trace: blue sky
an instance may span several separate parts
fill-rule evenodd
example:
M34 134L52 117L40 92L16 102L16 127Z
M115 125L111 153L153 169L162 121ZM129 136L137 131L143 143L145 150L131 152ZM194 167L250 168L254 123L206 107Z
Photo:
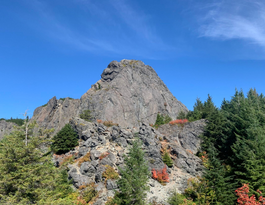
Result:
M259 93L264 93L265 85L263 80L265 75L265 2L261 0L162 0L71 0L0 0L0 69L1 73L0 88L0 118L22 117L21 113L28 109L31 116L35 108L44 104L54 96L58 98L66 97L79 98L99 79L102 72L112 60L133 59L141 60L154 68L160 77L176 97L191 110L198 96L202 101L206 99L209 92L218 107L224 98L229 99L234 93L236 88L245 92L255 87Z

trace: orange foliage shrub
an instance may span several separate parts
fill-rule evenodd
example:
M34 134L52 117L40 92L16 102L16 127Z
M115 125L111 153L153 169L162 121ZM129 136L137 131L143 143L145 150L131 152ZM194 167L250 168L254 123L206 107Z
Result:
M156 179L158 181L163 184L167 182L169 182L169 176L166 170L167 170L166 166L164 166L164 168L160 170L158 170L152 169L152 178Z
M97 119L97 121L98 123L102 123L103 121L99 119Z
M207 151L203 151L202 156L200 157L202 161L204 166L207 168L209 168L210 165L208 156L206 152Z
M261 195L259 198L259 200L256 200L254 193L250 198L248 194L249 192L249 186L248 184L244 184L243 186L239 188L235 191L237 196L238 196L237 203L240 205L265 205L265 198ZM258 190L256 191L260 194L262 194L262 192Z
M168 123L171 125L180 124L184 124L188 122L188 120L186 119L176 119L178 120L174 120Z

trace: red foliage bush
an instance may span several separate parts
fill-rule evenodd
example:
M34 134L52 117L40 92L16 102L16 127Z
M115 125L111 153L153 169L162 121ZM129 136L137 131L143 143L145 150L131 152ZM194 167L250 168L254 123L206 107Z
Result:
M184 124L188 122L188 120L186 119L176 119L178 120L174 120L168 123L171 125L180 124Z
M262 195L262 192L258 190L256 191L262 196L260 196L258 201L257 202L255 195L253 194L250 198L248 194L249 192L249 186L248 184L244 184L243 186L239 188L235 191L237 196L238 196L237 203L240 205L265 205L265 199Z
M166 166L164 166L164 168L160 170L158 170L152 169L152 178L153 178L160 182L160 183L164 183L169 182L169 175L168 175Z

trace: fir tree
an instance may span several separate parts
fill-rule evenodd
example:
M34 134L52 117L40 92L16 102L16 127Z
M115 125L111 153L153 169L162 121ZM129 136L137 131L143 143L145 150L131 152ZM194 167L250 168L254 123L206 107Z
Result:
M121 177L118 182L119 188L120 191L115 195L114 200L115 204L128 205L133 204L137 205L141 205L145 204L146 192L149 188L147 184L150 173L146 162L144 158L144 153L141 147L141 142L137 139L133 144L124 160L125 162L125 167L120 169Z
M76 146L78 145L78 138L77 134L69 124L67 124L54 136L52 145L51 146L52 151L53 151L57 154L62 154L67 152L71 150Z

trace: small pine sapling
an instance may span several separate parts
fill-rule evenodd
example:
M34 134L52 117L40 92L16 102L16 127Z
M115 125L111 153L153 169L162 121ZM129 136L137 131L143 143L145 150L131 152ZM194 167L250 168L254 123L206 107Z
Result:
M173 166L173 162L168 152L165 152L164 156L163 154L163 161L168 167L172 167Z

